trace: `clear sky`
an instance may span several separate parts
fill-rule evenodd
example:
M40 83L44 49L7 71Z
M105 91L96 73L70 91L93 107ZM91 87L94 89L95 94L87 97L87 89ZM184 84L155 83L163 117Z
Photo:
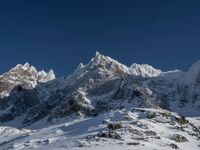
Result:
M17 64L28 62L38 68L47 70L52 68L58 76L66 75L72 72L80 62L87 63L94 55L97 50L101 53L109 56L127 65L134 63L146 63L163 70L177 69L187 70L191 64L200 59L200 1L196 0L45 0L0 0L0 73L4 72Z

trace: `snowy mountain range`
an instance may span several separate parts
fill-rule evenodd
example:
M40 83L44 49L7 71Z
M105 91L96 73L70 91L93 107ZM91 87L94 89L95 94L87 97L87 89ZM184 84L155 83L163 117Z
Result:
M46 148L53 149L103 149L106 144L108 149L191 149L200 149L200 61L192 65L187 72L176 70L164 72L146 64L133 64L129 67L109 57L96 52L96 55L85 65L81 63L75 70L72 75L56 78L52 69L47 73L44 71L37 71L35 67L31 66L27 63L23 65L18 65L0 76L0 147L7 149L42 149Z

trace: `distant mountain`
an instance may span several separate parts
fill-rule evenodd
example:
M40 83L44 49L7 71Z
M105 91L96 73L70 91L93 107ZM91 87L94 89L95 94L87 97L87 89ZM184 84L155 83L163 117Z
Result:
M0 78L0 94L2 98L0 101L0 109L2 112L0 115L0 121L4 122L12 120L19 116L23 115L22 125L31 124L47 116L49 122L57 118L62 118L72 114L83 114L87 116L93 116L103 112L129 107L135 108L136 107L162 108L180 113L187 116L200 115L200 87L200 71L199 62L194 64L188 72L175 71L163 72L148 65L144 65L134 64L128 67L109 57L102 55L98 51L93 59L86 65L80 64L73 74L66 77L56 78L52 70L47 73L43 71L38 71L27 63L23 65L18 65L2 75Z
M15 86L19 85L23 86L21 87L27 89L33 89L40 81L40 83L44 83L49 81L55 79L55 75L52 69L47 74L44 70L38 72L35 67L31 66L27 63L26 63L23 65L19 64L7 72L1 75L0 78L0 97L8 96L9 94Z
M141 149L149 149L149 147L159 149L165 147L175 149L179 147L185 148L185 146L180 144L175 144L171 141L185 142L189 139L193 145L194 149L198 146L196 140L200 140L200 126L198 118L200 115L200 62L194 63L187 73L177 70L164 72L146 64L134 64L129 67L107 56L98 53L85 65L81 63L75 70L72 75L56 78L52 69L48 73L43 71L37 71L35 67L31 66L27 63L23 65L20 64L0 76L0 134L0 147L7 149L34 149L39 146L42 149L46 146L53 149L62 149L62 144L73 149L77 146L65 145L64 143L76 142L73 139L84 140L82 136L87 135L85 143L90 144L96 139L103 142L102 138L119 140L121 139L129 145L140 145L140 142L146 141ZM171 136L175 131L184 132L185 137L178 134ZM86 149L89 147L94 148L98 145L104 146L96 140L95 146L89 145ZM152 146L148 139L150 139L155 142ZM80 147L84 147L84 144L77 142ZM78 123L81 119L83 121L82 126ZM10 140L1 142L5 137ZM110 141L114 146L117 142ZM39 130L27 130L30 129L35 129L36 126ZM17 141L23 145L17 144L14 142ZM129 143L130 139L135 141ZM67 123L63 124L64 119ZM149 129L155 129L153 132ZM40 140L35 142L34 139ZM44 140L41 138L49 138ZM185 117L189 118L188 121ZM21 128L27 128L22 130Z

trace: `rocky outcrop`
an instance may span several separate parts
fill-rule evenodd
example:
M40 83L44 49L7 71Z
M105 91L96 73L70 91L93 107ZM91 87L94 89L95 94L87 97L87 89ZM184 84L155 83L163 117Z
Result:
M174 141L179 142L188 142L188 139L185 137L181 135L177 134L175 134L172 138Z
M22 86L25 89L31 89L35 88L39 81L40 82L45 83L54 79L55 79L55 76L53 70L50 70L47 74L45 71L41 71L37 72L36 68L32 66L31 66L27 63L26 63L23 65L20 64L0 76L0 97L2 98L6 96L9 96L10 93L13 89L15 87L18 85Z

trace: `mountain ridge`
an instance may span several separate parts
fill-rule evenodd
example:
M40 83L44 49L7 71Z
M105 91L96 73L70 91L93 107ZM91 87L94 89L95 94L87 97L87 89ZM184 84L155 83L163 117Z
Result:
M193 149L198 149L198 142L200 138L200 126L198 118L200 117L200 67L199 62L195 63L187 72L176 70L164 72L146 64L134 64L129 67L107 56L98 53L86 64L80 63L71 75L56 78L52 69L48 72L43 71L37 71L36 68L26 63L23 65L18 65L7 72L0 76L0 94L2 96L0 100L0 147L7 149L18 149L22 150L31 149L36 149L40 150L45 148L54 149L77 149L82 148L85 150L100 148L99 149L105 148L106 144L109 150L116 146L120 150L133 145L136 150L147 149L172 149L177 148L188 149L192 144ZM122 145L115 145L121 141ZM6 94L1 92L6 90Z
M140 65L135 63L129 67L109 57L96 52L95 58L94 56L88 64L80 64L74 72L74 73L66 77L55 78L55 76L52 70L47 73L43 71L38 72L35 68L27 63L23 65L18 65L10 70L9 72L2 75L1 77L8 76L8 79L13 78L12 74L14 74L14 83L10 89L11 95L7 93L6 97L1 100L7 106L3 110L10 108L10 113L4 114L3 118L8 115L12 116L11 119L24 114L28 115L24 119L23 123L29 124L41 119L46 116L50 116L48 120L52 120L56 118L64 117L71 114L79 112L88 115L94 115L108 110L112 104L112 109L119 109L128 103L133 107L151 107L156 108L161 107L169 110L178 111L184 115L189 115L188 112L184 113L181 109L185 109L188 104L198 113L200 94L198 94L199 88L198 71L198 65L193 65L189 72L182 72L177 70L173 71L163 72L148 65L144 64ZM189 83L182 81L188 77L195 72L192 78L197 77L192 84L191 88L187 88ZM177 103L175 108L171 106L174 101ZM26 105L27 101L32 101L32 105ZM13 88L16 86L21 86L21 90L19 92L19 88ZM15 108L12 104L19 105L19 108ZM23 109L23 111L19 113L17 109ZM36 112L39 116L35 115ZM35 97L33 101L32 97Z

